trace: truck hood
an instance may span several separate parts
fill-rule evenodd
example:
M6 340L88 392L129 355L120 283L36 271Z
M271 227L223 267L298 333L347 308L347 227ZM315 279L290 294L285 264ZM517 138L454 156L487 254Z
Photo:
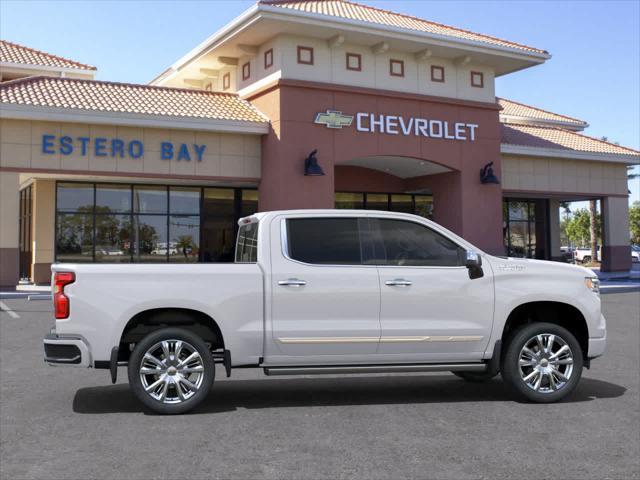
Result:
M574 277L593 277L598 276L591 270L581 266L553 261L537 260L524 258L500 257L490 255L486 255L493 270L496 274L512 272L533 273L537 274L544 273L548 275L562 275Z

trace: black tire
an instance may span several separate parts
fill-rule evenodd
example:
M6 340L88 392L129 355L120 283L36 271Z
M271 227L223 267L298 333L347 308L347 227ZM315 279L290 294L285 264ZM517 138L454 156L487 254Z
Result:
M204 341L196 334L188 330L180 328L163 328L147 335L136 345L130 357L128 365L128 376L131 389L138 399L147 407L156 413L165 414L180 414L190 411L203 401L209 393L215 379L215 365L210 350ZM181 398L184 393L184 388L175 381L171 380L167 389L175 395L179 395L175 403L165 403L146 392L142 382L140 371L145 353L163 340L173 340L186 342L184 349L185 353L179 355L185 355L189 350L186 345L193 348L200 356L200 362L203 369L200 377L198 373L188 374L198 376L199 388L187 398L183 400ZM150 374L144 377L148 384L160 379L161 375ZM180 359L170 356L172 360L168 363L177 365ZM182 395L177 391L181 388Z
M469 371L471 372L463 371L454 371L450 372L457 376L467 381L475 383L483 383L489 381L494 378L497 374L497 372L477 372Z
M591 263L591 256L585 256L584 258L583 256L582 264L587 264Z
M548 323L533 323L522 326L512 333L506 343L507 347L502 359L501 372L505 382L521 399L538 403L550 403L558 401L570 394L575 388L581 377L583 366L583 353L579 343L573 334L563 327ZM571 372L566 382L558 382L556 386L561 385L558 389L554 389L551 383L560 380L556 375L542 375L542 382L538 391L528 385L524 378L533 372L536 367L528 366L520 366L520 358L521 352L526 344L536 339L538 335L544 335L549 334L560 338L569 348L573 362ZM541 356L536 358L547 358L546 364L540 360L537 364L541 367L549 365L548 359L549 355L541 350L534 347L533 352ZM560 372L563 376L568 370L568 365L559 365ZM531 379L537 379L536 374ZM543 340L549 338L542 336Z

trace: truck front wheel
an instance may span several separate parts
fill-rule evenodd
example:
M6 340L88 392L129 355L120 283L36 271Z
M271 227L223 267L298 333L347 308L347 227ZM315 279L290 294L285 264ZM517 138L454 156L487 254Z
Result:
M135 347L129 360L128 369L129 383L136 397L146 406L157 413L166 414L175 414L184 413L194 408L204 400L210 391L215 375L214 361L208 347L200 337L189 330L178 328L165 328L153 332L142 339Z
M572 392L576 386L581 376L583 365L583 354L579 343L573 334L564 328L554 324L546 323L533 323L522 326L513 333L507 343L507 349L502 360L501 372L504 380L520 397L529 401L540 403L548 403L560 400Z

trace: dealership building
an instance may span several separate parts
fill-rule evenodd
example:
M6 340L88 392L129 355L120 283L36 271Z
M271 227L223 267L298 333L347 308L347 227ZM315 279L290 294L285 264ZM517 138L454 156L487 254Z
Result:
M602 214L602 270L614 271L630 269L627 166L640 162L640 152L584 135L587 122L495 96L495 78L547 62L551 56L545 50L343 0L275 1L260 1L144 85L93 80L97 68L7 41L0 43L0 285L48 284L52 262L222 262L232 260L237 219L257 211L304 208L358 208L407 212L429 217L490 253L554 260L561 259L559 203L598 199Z

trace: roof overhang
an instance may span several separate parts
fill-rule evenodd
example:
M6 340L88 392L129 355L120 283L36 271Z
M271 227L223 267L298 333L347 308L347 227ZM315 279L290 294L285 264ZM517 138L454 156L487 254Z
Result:
M269 122L257 122L177 116L140 114L117 112L109 112L90 110L53 107L46 107L5 103L0 103L0 118L42 121L100 124L155 128L193 130L261 135L269 133Z
M328 39L335 36L337 32L344 36L346 41L364 45L374 45L382 41L387 42L390 49L415 53L428 48L432 51L433 56L454 59L464 56L471 56L473 62L488 66L494 69L496 76L502 75L543 63L552 56L547 53L522 50L518 48L487 44L483 42L418 31L397 27L375 24L368 22L299 11L263 4L255 4L231 22L196 47L151 81L150 84L157 85L166 82L198 60L203 60L208 67L219 68L215 63L218 56L231 57L239 57L245 54L238 45L258 45L264 43L277 35L285 34Z
M577 132L581 131L589 127L588 122L576 122L553 120L519 116L503 114L501 112L500 117L500 121L505 124L511 123L538 126L542 125L547 126L557 127Z
M0 71L33 71L35 76L38 72L45 72L58 73L87 75L93 77L96 73L96 69L88 69L78 68L62 67L39 65L5 62L0 62Z
M501 154L507 154L521 156L527 156L553 158L569 159L583 161L594 161L614 163L622 163L630 165L640 164L640 155L634 155L612 154L574 150L572 149L559 149L532 147L507 144L501 144Z

